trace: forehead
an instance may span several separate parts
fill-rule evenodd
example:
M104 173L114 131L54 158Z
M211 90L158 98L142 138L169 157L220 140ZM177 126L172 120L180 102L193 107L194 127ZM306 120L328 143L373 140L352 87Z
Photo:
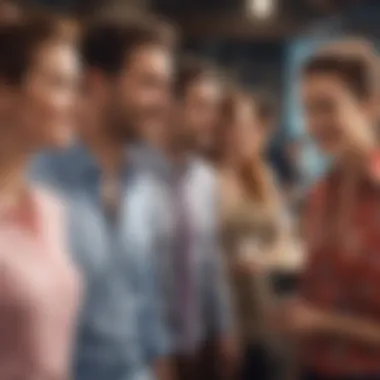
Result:
M125 72L141 73L146 72L161 74L171 74L173 70L173 61L172 52L167 48L163 46L155 45L141 45L143 46L136 47L128 58L125 64Z
M351 95L351 92L348 86L338 75L329 73L317 73L313 74L307 75L302 78L301 89L304 95L309 96L322 96L332 98L346 97Z
M187 92L187 97L191 99L195 99L207 101L217 101L221 100L222 94L222 88L220 83L217 79L210 76L208 77L205 76L195 81L188 87Z
M237 120L241 122L250 121L256 116L255 107L248 99L245 99L239 103L236 109L236 116Z
M53 69L57 71L68 70L75 72L79 71L80 67L79 57L78 56L77 51L73 45L68 42L51 41L53 42L44 43L36 53L35 64L40 68Z

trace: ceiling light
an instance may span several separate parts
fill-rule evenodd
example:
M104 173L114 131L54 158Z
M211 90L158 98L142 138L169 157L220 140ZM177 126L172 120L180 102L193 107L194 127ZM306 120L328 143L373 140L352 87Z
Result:
M275 2L277 0L246 0L247 2L247 11L249 14L254 16L258 18L265 19L270 18L274 13L276 9Z

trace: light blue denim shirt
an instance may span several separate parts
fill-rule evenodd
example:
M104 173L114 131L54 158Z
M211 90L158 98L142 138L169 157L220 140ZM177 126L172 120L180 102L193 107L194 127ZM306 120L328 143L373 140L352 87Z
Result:
M137 169L129 160L122 175L122 191L117 220L113 222L107 219L103 210L100 194L101 172L88 151L80 144L62 153L48 154L38 157L31 169L32 179L43 183L59 193L67 206L69 240L71 244L71 251L84 277L86 285L86 295L79 324L76 349L74 359L74 379L79 380L149 380L153 378L151 364L154 359L169 352L169 335L163 321L161 304L162 296L156 278L156 244L159 240L155 213L159 204L157 183L147 173Z
M160 152L144 144L135 148L135 156L141 167L156 176L165 186L166 198L162 196L160 216L161 240L161 263L165 263L161 268L161 276L165 285L169 311L166 316L170 319L177 313L171 308L175 307L173 291L176 286L173 273L173 249L176 230L173 226L176 212L172 195L174 177L180 169L185 192L184 196L190 206L192 231L191 253L193 261L193 272L195 276L197 312L193 322L192 329L194 333L190 342L183 339L173 320L169 324L171 328L171 343L177 353L184 353L194 351L209 337L218 337L230 333L233 327L233 322L231 308L231 302L219 239L219 193L216 174L211 166L204 161L194 157L189 159L184 167L176 168L168 162Z

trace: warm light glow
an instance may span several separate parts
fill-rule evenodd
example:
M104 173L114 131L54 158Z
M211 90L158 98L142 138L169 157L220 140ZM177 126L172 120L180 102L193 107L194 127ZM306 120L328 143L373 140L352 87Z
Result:
M275 11L275 1L277 0L247 0L247 9L249 13L258 18L262 18L262 19L271 17Z

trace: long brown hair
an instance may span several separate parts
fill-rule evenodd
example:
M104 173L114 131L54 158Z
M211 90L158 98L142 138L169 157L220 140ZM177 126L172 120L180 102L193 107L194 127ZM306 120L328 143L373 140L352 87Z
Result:
M273 187L270 178L269 171L261 152L257 152L257 154L252 153L252 159L244 160L235 163L234 168L245 193L251 198L260 202L268 204L273 202ZM241 106L245 104L250 104L255 113L257 106L253 96L244 92L232 88L227 94L222 104L221 114L220 112L221 120L219 129L220 147L218 156L218 160L221 166L229 154L230 145L226 138L229 131L235 126ZM255 125L255 121L252 119L252 128L258 128L260 125ZM261 122L258 117L257 122Z

